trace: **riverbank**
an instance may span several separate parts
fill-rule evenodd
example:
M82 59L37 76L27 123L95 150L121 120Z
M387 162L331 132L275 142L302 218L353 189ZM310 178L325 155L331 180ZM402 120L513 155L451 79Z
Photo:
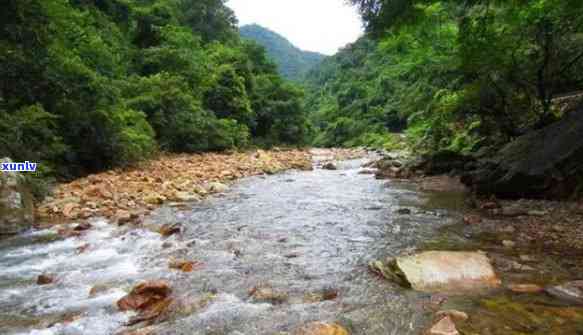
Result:
M156 335L197 334L314 334L307 331L334 331L356 335L382 335L390 331L405 335L417 335L426 321L424 314L416 309L418 296L378 280L365 268L369 261L385 253L401 253L429 238L447 218L420 209L421 201L406 187L384 187L383 183L361 172L366 159L334 162L336 170L316 168L312 171L292 171L246 178L232 185L227 192L175 208L170 201L147 216L142 224L119 226L101 218L89 219L90 229L69 235L60 233L61 227L31 231L0 241L0 332L4 334L93 334L98 335L151 333ZM413 215L395 214L405 200L413 211ZM76 228L83 229L84 220L77 220ZM333 156L325 151L315 150L323 156ZM322 164L314 158L315 167Z
M273 174L292 169L303 170L312 170L312 156L324 155L325 159L317 162L338 161L362 157L367 154L365 150L357 149L275 149L270 151L260 150L233 153L165 154L130 169L118 169L92 175L67 183L58 185L49 196L36 208L36 216L41 219L41 225L59 223L65 223L76 220L84 220L96 217L102 217L121 224L140 220L154 210L165 204L179 208L183 203L200 201L209 195L226 191L233 182L241 178L264 174Z
M88 176L69 183L58 185L52 193L37 209L37 216L44 222L64 222L95 217L102 217L122 223L139 219L164 204L176 205L180 203L200 200L209 194L224 192L235 179L262 174L272 174L290 169L308 170L312 169L311 155L308 150L295 150L274 150L268 151L260 150L236 153L225 153L183 154L177 155L165 154L156 159L143 163L136 167L124 170L114 170Z
M521 199L523 200L491 200L478 202L475 207L468 207L458 222L440 229L436 237L423 244L420 249L428 250L481 251L486 253L502 283L499 289L484 295L465 295L449 297L440 308L461 310L469 315L469 319L455 324L462 334L482 334L503 335L526 334L554 334L573 335L580 334L583 318L583 291L576 288L583 269L583 235L583 207L579 203Z
M456 329L452 334L481 334L504 335L527 334L579 334L583 323L583 291L580 280L583 269L583 203L576 201L563 201L520 199L505 200L494 197L477 197L451 173L453 160L447 160L447 171L426 175L428 166L433 172L441 170L444 164L427 164L411 158L395 157L375 163L381 169L375 173L378 179L388 179L391 184L402 178L414 183L420 192L427 192L436 203L453 205L460 214L454 222L440 228L434 237L419 245L418 251L471 252L484 252L491 261L496 274L501 280L500 287L485 294L460 294L454 295L436 294L428 296L426 304L436 311L458 310L469 316L455 322ZM437 313L435 324L438 328L440 319L444 314Z

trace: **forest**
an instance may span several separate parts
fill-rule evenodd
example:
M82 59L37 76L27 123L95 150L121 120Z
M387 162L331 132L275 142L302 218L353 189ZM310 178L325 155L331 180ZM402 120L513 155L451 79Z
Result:
M359 10L366 28L365 36L319 63L322 58L300 52L276 34L256 26L245 27L240 34L263 42L264 47L240 36L235 15L222 0L7 0L0 5L0 157L40 162L39 181L47 178L70 179L90 173L134 164L162 152L202 152L275 146L364 147L396 149L406 146L420 153L447 150L466 154L484 148L496 148L561 119L565 110L553 100L580 90L583 83L583 2L574 0L493 1L415 0L353 0L349 3Z
M302 103L303 90L279 76L275 64L267 58L263 48L239 38L234 13L220 0L7 0L0 5L0 156L22 161L42 162L37 177L71 178L106 169L131 165L161 152L193 152L230 150L249 146L296 145L305 143L307 132L307 115Z
M327 146L361 145L394 147L399 142L390 132L405 131L410 144L419 151L428 152L445 149L465 153L475 151L482 147L498 147L522 135L544 127L560 119L565 111L553 104L553 100L567 94L581 90L583 79L583 2L570 0L495 1L376 0L353 0L365 21L367 35L325 61L307 76L307 106L317 131L316 144Z

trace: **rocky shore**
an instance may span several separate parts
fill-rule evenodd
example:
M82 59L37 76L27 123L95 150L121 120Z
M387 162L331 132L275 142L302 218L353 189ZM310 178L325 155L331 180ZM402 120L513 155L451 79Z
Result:
M458 222L441 229L436 236L419 247L417 254L370 263L370 270L401 285L424 291L427 284L439 284L440 289L430 291L427 304L435 316L433 325L427 328L427 334L489 334L498 335L531 334L579 334L583 311L583 287L581 274L583 269L583 202L574 200L560 201L521 198L515 196L521 192L508 193L504 187L495 188L496 183L510 182L516 176L523 182L529 178L516 170L527 165L512 162L515 173L507 174L508 179L491 179L488 190L467 180L468 170L475 177L490 160L483 161L446 152L421 158L395 154L369 164L378 179L406 179L413 182L421 192L428 192L435 197L443 197L454 192L466 199ZM534 196L530 191L538 189L544 194L574 189L566 187L549 187L548 180L539 181L545 173L539 171L540 175L530 177L531 183L524 194ZM501 283L487 292L469 292L459 287L488 285L493 278L499 278ZM483 264L484 277L477 271L466 273L474 264L465 264L473 257L487 257ZM502 178L496 174L483 175L482 181L490 177ZM489 272L488 263L492 264L496 277ZM579 157L568 157L573 166ZM514 149L508 148L499 155L504 155ZM513 199L501 199L496 196L502 197L512 195ZM555 165L562 166L559 162L567 158L563 156Z
M59 185L50 196L36 210L37 216L47 222L63 222L94 217L104 217L122 224L139 219L161 205L166 204L177 206L181 203L200 200L209 194L225 192L232 181L249 176L263 174L271 174L290 169L298 169L307 170L312 169L311 154L306 150L274 150L270 151L258 150L250 152L223 154L210 153L200 154L164 155L134 168L125 170L113 170L79 179L69 183Z

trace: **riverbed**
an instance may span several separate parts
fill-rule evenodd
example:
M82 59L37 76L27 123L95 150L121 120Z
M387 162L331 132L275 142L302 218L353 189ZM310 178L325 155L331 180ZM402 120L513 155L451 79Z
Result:
M76 334L106 335L121 332L133 312L119 312L115 303L140 281L163 279L172 284L175 298L193 302L189 308L156 326L156 334L231 334L262 335L285 334L310 320L341 324L356 335L418 334L431 316L422 308L426 295L406 290L379 278L367 270L368 261L409 252L436 233L437 229L458 219L457 198L436 198L419 192L408 182L382 181L362 172L362 165L374 157L338 162L336 170L291 171L242 179L226 193L177 207L166 206L156 210L139 228L119 227L103 219L92 219L92 230L78 237L62 238L52 229L33 231L0 241L0 333L37 335ZM187 273L168 269L170 259L186 259L198 262L195 271ZM155 228L164 224L180 224L182 233L166 238L157 233ZM276 301L257 299L250 293L258 288L267 288L282 298ZM44 273L55 274L56 283L37 286L37 277ZM315 156L316 165L322 157Z

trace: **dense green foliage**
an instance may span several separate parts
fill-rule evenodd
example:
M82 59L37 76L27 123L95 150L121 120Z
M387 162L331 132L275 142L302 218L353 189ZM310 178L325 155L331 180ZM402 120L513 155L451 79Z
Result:
M253 43L240 40L236 27L236 19L223 0L5 0L0 5L0 156L9 156L16 160L40 161L44 172L64 176L71 176L112 167L126 165L148 157L160 149L178 152L193 152L237 148L252 144L302 144L307 132L306 116L302 104L302 91L279 78L275 65L267 59L263 48Z
M377 141L380 135L399 128L406 120L407 131L419 149L432 150L446 148L458 151L471 151L481 146L503 144L522 134L545 126L561 117L561 111L553 106L553 98L572 91L581 90L583 84L583 2L575 0L510 0L506 1L422 0L352 0L360 9L368 30L368 37L347 48L308 77L315 89L308 102L317 112L315 119L317 127L323 130L318 141L325 145L351 145Z
M391 107L392 95L388 88L390 84L389 79L381 73L391 57L376 51L378 44L366 37L343 49L337 54L325 60L320 66L309 73L306 80L306 84L308 88L307 105L312 112L311 117L314 125L318 131L314 144L318 146L370 146L375 147L392 146L395 141L394 136L389 133L402 131L406 121Z
M243 38L252 40L265 47L269 55L277 64L281 74L286 78L296 81L303 79L307 72L322 62L326 56L318 53L300 50L285 38L277 33L258 25L254 24L244 26L240 28L240 33Z

